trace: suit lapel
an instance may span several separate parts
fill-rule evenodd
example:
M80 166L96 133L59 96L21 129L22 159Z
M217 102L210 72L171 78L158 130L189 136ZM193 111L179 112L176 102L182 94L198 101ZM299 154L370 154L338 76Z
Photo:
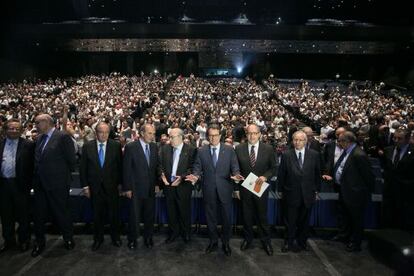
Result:
M181 171L180 168L182 165L185 159L187 154L187 150L188 148L186 144L183 144L183 146L180 154L178 163L177 167L177 171Z
M3 139L0 145L0 169L2 165L3 155L5 144L6 139Z
M23 144L23 140L24 139L20 138L19 137L17 146L16 159L16 164L18 163L22 150Z
M310 156L309 149L305 149L304 158L303 165L302 169L305 170L305 165L306 167L307 163L309 163Z
M349 165L350 164L349 160L350 161L354 154L357 149L358 146L355 146L354 148L349 154L347 158L342 171L342 175L344 175L344 173Z
M52 143L53 143L56 138L56 129L55 129L52 134L48 141L47 140L47 144L45 146L41 155L44 156L48 149L51 144Z

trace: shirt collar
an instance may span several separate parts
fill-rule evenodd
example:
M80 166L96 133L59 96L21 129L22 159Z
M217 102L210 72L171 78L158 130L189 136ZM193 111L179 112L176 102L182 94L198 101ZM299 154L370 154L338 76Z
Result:
M216 148L217 150L217 152L219 152L221 143L220 143L216 146L214 146L210 145L211 152L212 151L214 151L211 149Z
M182 143L176 147L172 147L174 148L180 152L181 152L181 151L183 147L184 143Z
M20 138L14 139L12 139L6 138L6 144L11 144L9 143L16 145L14 144L18 144L17 143L19 139Z
M259 142L258 140L255 144L252 144L248 143L248 147L251 148L251 146L254 146L256 150L257 148L258 150Z
M55 130L54 126L53 128L52 128L45 134L49 137L47 138L50 138Z
M298 156L299 152L301 152L303 156L305 152L305 146L303 149L299 150L295 149L296 156L297 154Z
M146 143L143 139L139 139L140 143L143 148L145 148L146 145L149 145L149 143Z
M358 145L355 143L354 143L349 147L348 148L346 151L346 153L347 155L351 153L350 152Z

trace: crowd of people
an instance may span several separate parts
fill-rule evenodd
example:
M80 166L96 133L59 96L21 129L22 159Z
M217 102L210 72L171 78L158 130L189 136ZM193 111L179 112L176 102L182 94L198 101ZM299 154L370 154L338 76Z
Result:
M263 248L268 255L274 255L266 218L269 190L263 185L277 175L278 184L276 191L284 201L284 213L287 235L282 252L306 250L310 210L317 199L321 181L330 181L338 194L338 234L334 239L346 242L348 252L361 251L364 211L375 179L372 173L368 156L379 158L384 169L383 226L411 229L414 209L410 196L413 192L414 138L414 103L413 98L402 94L386 95L380 91L381 85L360 88L352 84L348 87L320 88L305 82L289 85L280 84L271 76L261 84L252 79L210 79L156 74L132 76L113 73L109 75L83 77L76 79L41 81L4 84L0 86L2 154L0 185L2 226L5 243L0 252L7 250L15 244L14 221L19 222L18 242L24 252L29 246L27 207L29 190L28 179L33 179L35 240L32 256L37 257L45 248L45 222L48 209L63 233L64 245L69 251L75 247L68 203L71 172L80 161L80 177L84 195L92 199L95 226L93 251L98 250L103 242L104 212L110 215L112 245L122 246L119 229L119 194L131 199L128 237L128 249L136 250L140 220L144 222L144 242L147 248L153 248L155 192L162 186L166 197L170 225L169 244L182 234L185 243L190 241L190 203L192 185L201 181L210 240L206 253L214 252L218 246L217 212L221 214L223 229L221 237L224 254L229 255L231 204L234 196L242 201L245 238L240 250L250 249L253 238L253 223L257 223ZM254 191L236 185L254 173ZM25 201L25 208L15 203Z

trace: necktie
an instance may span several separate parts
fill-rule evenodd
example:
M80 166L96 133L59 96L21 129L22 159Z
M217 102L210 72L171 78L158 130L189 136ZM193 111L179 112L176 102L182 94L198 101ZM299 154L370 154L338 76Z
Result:
M216 150L218 149L214 147L212 148L213 152L212 157L214 167L216 167L217 161L218 159Z
M340 157L335 164L334 169L334 175L335 175L339 167L347 154L346 150L344 150Z
M394 166L397 166L400 159L400 155L401 151L400 147L396 146L398 147L395 147L395 155L393 159L393 162Z
M178 165L178 158L177 154L178 156L178 151L177 149L173 147L173 165L171 175L171 182L173 182L176 178L176 173Z
M252 168L255 166L256 160L254 148L256 146L251 146L250 155L250 164Z
M104 163L104 152L103 148L104 144L102 143L100 143L99 146L98 157L99 155L99 160L101 168L103 167Z
M10 141L7 144L7 153L6 150L6 146L4 149L3 157L5 154L7 160L4 160L2 164L2 169L3 177L8 178L16 177L15 176L15 158L16 158L15 154L16 152L14 148L14 143Z
M38 148L36 149L35 156L35 160L38 161L39 161L43 151L43 149L45 145L47 139L47 135L45 134L43 134L40 138L40 140Z
M298 160L300 168L302 169L303 168L302 153L303 152L299 152L298 156Z
M147 161L148 167L150 164L150 155L149 146L147 143L145 146L145 157Z

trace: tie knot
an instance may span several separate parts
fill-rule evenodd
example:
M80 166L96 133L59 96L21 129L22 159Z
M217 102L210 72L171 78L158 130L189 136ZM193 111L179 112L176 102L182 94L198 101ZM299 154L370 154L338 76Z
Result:
M213 147L212 149L214 153L215 152L217 148Z
M251 147L251 150L254 150L255 146L253 144Z
M103 148L104 144L102 143L100 143L99 146L101 148Z

